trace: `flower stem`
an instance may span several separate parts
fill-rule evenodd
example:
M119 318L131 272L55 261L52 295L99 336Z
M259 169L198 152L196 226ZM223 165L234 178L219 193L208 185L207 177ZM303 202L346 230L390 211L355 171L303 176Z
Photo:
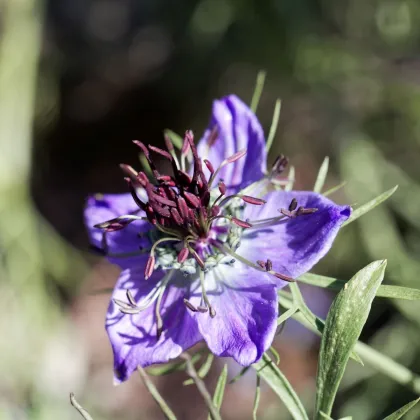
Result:
M220 415L212 400L212 398L205 385L203 381L199 376L192 362L191 361L191 357L187 353L183 353L180 357L186 361L186 372L194 382L199 392L203 398L209 410L212 420L222 420Z
M149 378L146 373L144 369L140 366L138 366L137 369L142 379L144 384L166 417L170 420L177 420L175 415L162 397L155 386Z

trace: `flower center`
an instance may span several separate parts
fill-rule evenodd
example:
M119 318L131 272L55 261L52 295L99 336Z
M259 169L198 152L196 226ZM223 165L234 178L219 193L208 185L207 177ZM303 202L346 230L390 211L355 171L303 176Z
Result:
M239 243L240 231L252 225L240 219L243 208L243 201L260 206L264 201L253 197L238 195L226 196L227 188L223 182L219 182L218 188L212 188L215 177L222 167L243 157L247 151L241 151L226 159L216 171L208 160L203 160L211 175L207 179L203 171L202 162L197 153L192 132L187 130L181 154L181 168L172 144L167 138L167 151L151 146L146 147L141 141L134 142L143 151L154 179L153 183L144 172L138 172L127 165L121 165L127 176L126 180L134 200L140 209L144 211L148 220L156 229L149 232L150 240L153 244L145 272L146 279L150 277L156 267L183 269L188 274L195 273L197 264L204 270L217 265L225 256L216 245L227 241L232 247L235 241ZM158 154L168 160L172 167L172 175L162 175L157 169L151 157L151 152ZM189 153L192 158L193 174L186 173L184 165L185 158ZM147 200L143 201L136 192L139 187L144 189L147 195Z

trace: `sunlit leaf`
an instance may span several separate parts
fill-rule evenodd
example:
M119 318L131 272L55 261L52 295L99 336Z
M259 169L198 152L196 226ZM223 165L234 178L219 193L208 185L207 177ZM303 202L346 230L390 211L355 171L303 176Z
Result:
M257 109L264 86L265 82L266 74L266 72L262 70L258 72L255 86L252 98L250 107L253 112L255 113Z
M355 346L353 351L351 357L363 365L360 356L366 364L377 371L392 379L398 383L406 387L416 394L420 394L420 376L414 373L404 366L382 353L368 345L362 342L358 341ZM316 322L310 322L307 315L305 316L300 310L293 315L294 319L316 334L321 335L323 329L324 321L312 314L313 319L316 319ZM280 304L287 309L291 308L294 304L293 298L290 293L281 290L278 292Z
M331 188L323 193L324 196L328 196L331 195L345 186L348 183L345 181L336 186Z
M348 220L341 226L345 226L354 221L380 204L389 198L397 190L398 186L396 186L389 190L388 190L377 197L368 202L354 210Z
M321 418L319 414L320 410L330 416L336 394L351 352L361 332L370 311L371 305L379 286L383 279L387 261L376 261L361 270L348 282L346 287L338 294L329 311L322 336L317 377L316 418Z
M376 297L381 297L398 299L413 300L420 300L420 289L417 289L399 286L387 285L382 285L377 289ZM307 273L298 278L298 280L304 283L319 287L326 288L334 290L340 290L345 287L346 281L334 278L322 276L310 273Z
M254 401L253 406L253 410L252 414L253 416L253 420L257 420L257 413L260 401L261 387L261 380L259 375L257 375L256 382L256 387Z
M281 107L281 101L282 100L278 99L276 101L271 125L267 139L266 148L267 152L269 151L272 145L277 129L280 115Z
M299 398L286 378L280 370L266 353L265 353L260 361L252 365L253 367L261 377L272 389L280 398L295 420L308 420L308 416Z
M325 157L325 158L319 170L313 191L317 193L321 193L322 190L328 173L329 163L329 157Z
M218 379L218 380L213 398L213 402L215 407L216 407L219 411L222 404L224 395L227 378L228 370L227 364L225 364L221 373ZM208 420L212 420L211 419L210 413L208 419Z
M206 359L202 365L198 370L198 373L197 371L199 377L202 378L206 377L206 376L210 370L211 367L214 359L214 355L211 353L209 353ZM183 385L190 385L194 384L194 382L191 378L186 380L183 383ZM193 357L192 359L193 363L194 363Z
M155 386L149 378L144 369L140 366L138 366L137 369L142 379L144 384L162 411L169 420L176 420L176 417L165 401L160 394Z
M280 362L280 356L276 349L272 346L271 346L268 351L274 357L276 365L278 365Z
M243 367L239 373L233 378L229 381L229 384L232 384L236 382L244 376L251 368L251 366L245 366L247 367Z
M290 308L297 305L299 310L299 311L309 324L310 324L314 331L317 331L320 335L323 333L324 327L325 322L314 314L308 307L305 302L301 293L299 287L297 283L290 284L290 288L292 292L293 300L293 304ZM350 356L354 360L363 366L363 362L359 355L354 351L352 351ZM277 293L281 296L288 292L280 291Z
M170 374L177 371L184 371L186 366L186 361L179 361L181 362L163 364L147 368L147 374L154 376L160 376ZM195 353L191 358L192 363L195 363L199 361L202 355L199 353Z
M384 420L397 420L401 418L410 410L420 401L420 398L417 398L417 399L405 405L390 415L385 418Z

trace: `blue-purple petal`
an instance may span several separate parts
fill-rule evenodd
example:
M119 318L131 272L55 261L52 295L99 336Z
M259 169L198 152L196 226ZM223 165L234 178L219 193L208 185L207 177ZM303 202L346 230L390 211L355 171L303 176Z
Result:
M117 231L104 233L102 230L93 226L98 224L120 216L130 214L137 211L136 215L140 216L144 216L144 212L139 210L130 193L125 194L100 194L92 195L87 199L84 216L91 244L99 249L104 249L104 235L109 255L132 253L139 251L139 256L141 247L147 248L150 245L147 236L140 237L139 234L147 232L150 228L149 222L139 220L131 223L122 229ZM124 258L108 257L109 261L123 268L131 267L134 264L141 264L144 256Z
M235 95L231 95L215 101L213 105L211 122L203 137L198 145L198 153L201 158L206 158L211 162L215 170L219 167L222 161L243 149L247 149L247 155L233 163L226 165L215 179L215 186L219 180L223 179L226 185L234 190L244 187L262 178L266 169L266 162L267 156L263 130L257 118L248 106ZM215 142L209 148L208 141L214 127L218 128L218 136ZM204 168L205 174L209 176L208 168Z
M212 319L208 313L196 313L199 329L209 348L215 355L224 357L226 356L233 357L240 365L247 366L259 360L262 355L271 345L276 331L278 308L276 286L271 281L269 275L249 268L241 263L237 262L232 266L228 266L217 268L206 274L205 282L209 299L217 315ZM199 300L196 294L192 302L197 305Z
M172 278L164 293L160 311L163 321L163 331L161 337L157 340L155 304L136 314L123 314L112 300L108 310L106 322L106 327L113 350L114 360L115 382L117 383L127 380L132 373L139 366L146 367L152 364L167 362L177 357L184 351L200 341L202 337L198 330L197 323L191 312L186 307L183 302L183 298L189 298L189 291L185 284L185 280L179 272L180 279ZM123 270L114 289L112 297L127 302L126 289L130 290L138 306L162 278L165 274L162 270L157 271L146 281L143 274L144 267Z
M265 226L258 228L254 227L245 231L238 253L253 262L270 259L273 263L273 270L291 277L295 278L310 270L330 249L341 225L347 220L351 213L351 207L338 205L318 193L301 191L295 192L275 191L264 197L267 203L261 207L247 205L245 211L244 218L252 221L281 216L278 210L282 208L288 209L292 199L296 198L298 205L307 208L317 208L316 213L298 216L292 219L286 218L270 226ZM285 282L279 281L278 286L284 286Z

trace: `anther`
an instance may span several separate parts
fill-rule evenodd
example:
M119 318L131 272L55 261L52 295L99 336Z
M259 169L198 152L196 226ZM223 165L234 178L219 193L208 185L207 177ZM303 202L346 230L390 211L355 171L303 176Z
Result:
M198 306L197 309L197 311L201 313L205 313L208 312L208 307L202 306Z
M269 259L267 259L266 264L266 269L267 271L271 271L272 269L272 261Z
M271 274L278 278L287 282L295 282L295 278L294 280L293 278L277 272L270 271L270 275Z
M288 210L290 211L294 211L297 207L297 202L296 198L293 198L289 206Z
M318 212L318 208L307 208L299 207L296 212L296 214L297 216L311 214L316 212L317 210Z
M183 301L186 307L192 311L193 312L197 312L198 310L195 306L190 303L185 297L183 300Z
M192 207L197 208L201 206L201 203L199 198L193 194L188 192L184 192L184 196L187 203L191 205Z
M185 262L187 259L189 255L189 251L188 248L183 248L179 253L177 259L178 262L181 263Z
M243 198L241 199L247 203L255 205L262 205L266 203L266 201L261 199L245 195L243 195L239 197Z
M168 152L157 147L150 145L149 144L149 149L154 152L166 158L171 161L172 161L173 158L172 157Z
M204 162L209 171L212 176L214 172L214 168L210 161L206 159L204 159Z
M218 184L218 187L221 194L224 195L226 194L226 190L227 190L226 186L224 182L220 181Z
M154 270L155 263L155 259L154 255L150 255L147 262L145 270L145 279L148 280L152 274Z
M266 269L266 262L262 260L257 260L257 263L261 268Z
M130 290L128 288L126 291L126 295L128 300L131 305L136 306L136 303L134 298Z
M216 312L215 310L211 305L209 308L209 313L211 318L214 318L216 316Z
M238 219L232 216L231 221L234 223L239 226L243 228L251 228L252 226L253 225L248 222Z
M277 157L272 167L271 174L273 176L279 175L285 170L287 166L289 161L287 157L283 155L281 155Z

